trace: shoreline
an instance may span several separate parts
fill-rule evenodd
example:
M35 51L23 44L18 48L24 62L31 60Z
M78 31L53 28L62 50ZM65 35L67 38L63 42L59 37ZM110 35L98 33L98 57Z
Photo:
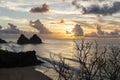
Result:
M28 67L23 67L9 68L0 68L0 79L3 80L54 80L52 79L46 75L39 71L35 70L35 67L34 66L30 67L32 66Z

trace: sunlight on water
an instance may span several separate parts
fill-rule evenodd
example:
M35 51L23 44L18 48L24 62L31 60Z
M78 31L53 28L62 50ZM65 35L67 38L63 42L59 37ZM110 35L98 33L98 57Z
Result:
M41 55L39 56L50 58L50 54L60 55L66 58L76 58L73 56L75 56L75 52L73 51L75 51L75 47L74 40L71 39L67 40L63 39L65 40L53 39L43 39L43 44L33 45L30 44L26 45L20 45L22 46L18 45L17 44L16 46L14 42L14 45L9 44L8 46L7 44L3 46L5 50L6 49L9 49L10 45L11 46L18 50L18 51L22 51L35 50L37 53L37 55ZM99 49L99 51L103 51L102 50L104 47L108 47L110 45L118 45L119 47L120 41L116 39L115 40L109 39L100 39L98 40L97 38L96 42L97 41ZM90 39L84 41L88 42L94 42L94 40L88 40ZM14 41L15 43L15 40L14 39L12 40L13 39L8 39L8 41L10 40ZM77 40L77 42L81 43L81 40ZM94 51L94 48L93 49Z
M57 56L60 55L65 58L71 59L75 59L75 53L76 55L75 50L75 45L73 40L65 40L51 39L47 39L42 41L44 42L43 44L35 45L26 45L22 46L22 49L23 51L34 50L37 52L37 55L48 58L50 58L50 54ZM98 45L99 49L98 51L101 52L104 50L104 47L108 47L110 45L115 44L113 45L118 45L118 47L120 43L119 40L97 40ZM78 63L75 62L70 60L66 60L67 64L68 62L70 66L79 67ZM90 42L88 41L92 42L93 41L94 43L94 40L86 40L86 42ZM91 51L91 54L95 49L95 47L93 47ZM54 57L57 59L60 57ZM80 40L77 41L81 42Z
M71 54L73 51L73 43L74 45L73 40L56 40L48 39L50 40L45 40L44 39L43 44L35 45L27 45L23 46L23 51L32 50L38 51L37 52L37 54L41 56L49 57L51 52L51 54L60 54L67 57L71 57L72 55Z
M59 59L59 55L60 55L66 59L66 63L69 63L70 66L77 68L79 67L79 64L75 61L73 60L77 59L75 57L76 52L75 51L75 45L74 40L71 39L67 40L63 39L65 40L53 39L43 39L43 43L42 44L34 45L30 44L26 45L17 45L15 40L9 39L7 40L10 41L12 40L14 42L10 42L7 44L2 44L0 45L2 49L5 49L18 52L20 51L24 51L35 50L37 54L38 55L42 57L49 58L50 60L50 54L57 56L58 57L53 57L57 60ZM98 51L100 52L104 51L104 47L108 47L112 45L119 46L120 44L120 43L119 39L113 39L115 40L109 39L100 39L98 40L97 38L98 48L99 50ZM39 70L37 71L41 70L44 72L42 73L48 74L46 75L54 77L52 76L54 76L55 79L56 75L53 75L49 74L50 71L51 73L55 74L55 72L49 68L48 69L44 67L40 66L39 66L35 68L37 69L35 70ZM87 39L87 40L84 41L86 42L94 42L94 40ZM94 44L91 51L92 54L94 52L95 48ZM81 40L76 40L77 42L81 44ZM50 65L49 64L45 64L45 66L49 66L50 68ZM46 71L47 69L47 73Z

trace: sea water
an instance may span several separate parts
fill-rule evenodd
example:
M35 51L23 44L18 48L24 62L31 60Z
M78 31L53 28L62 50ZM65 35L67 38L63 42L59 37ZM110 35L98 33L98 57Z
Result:
M33 44L21 45L16 44L17 39L15 38L6 38L4 39L10 43L5 44L1 44L1 46L0 44L1 48L17 52L24 51L30 51L35 50L37 55L42 57L44 58L48 58L48 59L52 58L50 57L51 55L54 56L59 55L57 56L61 55L62 57L71 59L75 58L75 43L73 39L45 39L41 40L44 42L42 44L38 44L34 45ZM120 46L120 40L118 39L96 39L96 41L99 47L100 52L101 51L105 48L103 47L107 47L113 45ZM55 78L54 79L58 78L56 77L56 73L51 69L50 70L50 66L51 65L47 64L43 66L38 66L37 65L36 70L41 71L51 77L51 76ZM68 61L69 65L73 67L77 67L78 65L73 61ZM95 42L95 38L94 40L88 39L84 40L87 42ZM81 39L75 41L80 42L81 42ZM12 41L12 45L11 43ZM59 58L58 56L57 58Z

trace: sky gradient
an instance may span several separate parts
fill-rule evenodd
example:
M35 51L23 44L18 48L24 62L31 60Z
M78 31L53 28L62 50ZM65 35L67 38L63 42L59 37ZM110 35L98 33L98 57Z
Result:
M0 25L2 26L2 30L3 29L8 27L8 23L11 23L17 26L16 28L23 31L36 32L37 32L37 30L29 25L29 21L31 20L34 21L39 19L42 24L50 31L55 34L60 34L58 33L65 35L70 35L65 32L68 31L72 34L72 30L76 24L79 24L80 26L83 30L85 35L93 36L100 35L113 35L117 34L118 36L120 29L120 9L117 8L120 8L120 0L1 0L0 3ZM100 30L104 33L103 34L99 34L98 31L99 30ZM100 29L97 28L99 25Z

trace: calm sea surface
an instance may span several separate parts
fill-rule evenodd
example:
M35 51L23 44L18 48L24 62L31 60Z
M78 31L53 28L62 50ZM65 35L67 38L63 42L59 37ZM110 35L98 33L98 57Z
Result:
M39 55L43 57L49 58L50 56L50 54L61 55L66 58L73 58L75 55L75 45L74 40L71 39L67 40L63 39L65 40L59 39L43 39L43 43L42 44L34 45L30 44L26 45L18 45L16 44L17 40L16 38L4 38L5 40L9 42L10 41L14 42L14 45L13 43L11 44L12 43L5 44L1 44L1 48L10 50L18 52L20 51L24 51L35 50L38 56ZM113 45L120 46L120 40L118 39L96 39L97 43L98 43L99 49L100 50L104 49L104 45L106 47L110 45ZM91 39L87 40L89 39L85 40L85 42L93 42L91 41L95 42L95 40L89 40ZM81 43L81 40L77 40L78 43Z
M17 39L13 38L12 39L10 38L5 38L6 41L11 41L15 43L10 44L12 43L5 44L1 44L1 48L10 50L18 52L20 51L24 51L35 50L37 54L38 55L46 58L50 58L50 54L55 55L59 55L59 54L66 58L72 58L70 59L74 58L75 54L75 50L73 49L75 49L75 45L73 40L71 39L72 40L68 40L52 39L43 39L43 44L33 45L30 44L26 45L17 45L16 43ZM118 39L98 39L96 40L99 46L99 50L101 51L104 47L104 46L108 47L106 46L113 45L120 46L120 40ZM71 65L74 66L78 66L74 63L69 64ZM94 43L94 40L85 40L88 41L93 41ZM82 40L76 40L79 42Z
M51 53L52 54L56 54L59 55L59 54L63 56L64 57L70 58L74 57L74 51L75 47L74 40L71 39L69 40L53 39L43 39L43 44L34 45L30 44L26 45L17 45L16 43L17 39L15 38L5 38L6 41L10 41L14 42L14 45L7 43L9 44L4 45L4 44L0 46L3 47L5 48L3 49L9 49L10 46L11 48L12 46L13 50L24 51L34 50L38 53L36 54L39 55L43 57L49 57ZM118 39L98 39L95 41L97 41L99 48L100 49L101 49L105 46L106 47L109 45L115 45L119 46L120 44L120 40ZM89 42L87 41L91 42L93 41L94 43L94 40L92 40L88 39L90 40L85 40L85 42ZM78 43L81 43L81 40L77 40Z

